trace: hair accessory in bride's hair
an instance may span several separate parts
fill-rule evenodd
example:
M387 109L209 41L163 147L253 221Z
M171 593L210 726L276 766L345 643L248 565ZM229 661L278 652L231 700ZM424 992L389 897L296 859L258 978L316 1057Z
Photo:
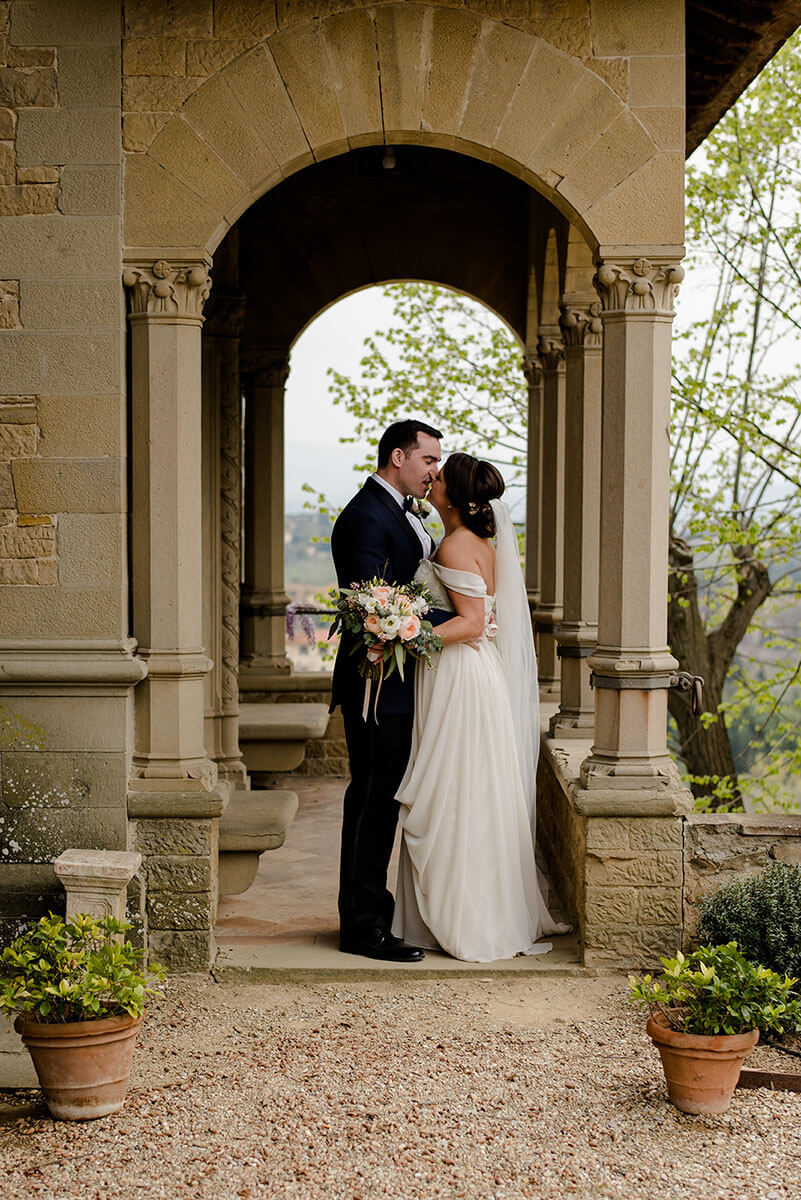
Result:
M470 516L475 515L479 512L481 507L478 503L472 501L468 502L467 509Z

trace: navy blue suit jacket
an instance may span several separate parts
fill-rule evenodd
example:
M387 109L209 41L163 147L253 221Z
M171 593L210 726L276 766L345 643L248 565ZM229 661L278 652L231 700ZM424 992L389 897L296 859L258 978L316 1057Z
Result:
M405 584L411 581L423 555L422 546L406 515L392 496L372 478L368 478L361 489L344 508L332 530L331 547L339 588L377 576L391 583ZM333 673L331 712L337 705L362 710L365 684L357 669L358 656L350 653L356 641L354 635L342 634ZM402 682L396 670L382 685L377 710L379 716L410 714L414 711L414 659L408 658L404 670L405 678ZM433 610L425 617L435 625L454 615L443 610Z

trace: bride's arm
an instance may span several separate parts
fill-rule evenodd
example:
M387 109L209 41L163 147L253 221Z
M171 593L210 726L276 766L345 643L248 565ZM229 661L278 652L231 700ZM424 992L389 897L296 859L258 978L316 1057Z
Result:
M483 633L485 622L484 598L467 596L447 588L450 600L456 612L455 616L437 625L436 632L445 645L461 642L472 644L477 643ZM472 556L443 544L438 552L437 560L441 566L453 569L480 574L479 565Z

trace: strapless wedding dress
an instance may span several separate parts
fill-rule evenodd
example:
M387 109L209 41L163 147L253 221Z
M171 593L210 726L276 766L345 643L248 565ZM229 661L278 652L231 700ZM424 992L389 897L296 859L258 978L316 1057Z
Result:
M413 738L409 763L398 793L402 839L393 933L412 944L441 949L464 961L486 962L551 950L552 944L537 942L543 935L567 932L549 915L539 888L527 801L522 784L509 693L498 648L487 634L492 622L493 601L481 576L423 561L415 577L425 583L437 607L454 611L447 590L485 600L485 628L477 650L465 644L451 644L435 657L434 670L417 665Z

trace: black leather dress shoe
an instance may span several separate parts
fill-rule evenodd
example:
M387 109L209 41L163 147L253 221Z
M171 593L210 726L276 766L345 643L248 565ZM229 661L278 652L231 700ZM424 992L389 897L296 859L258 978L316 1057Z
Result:
M340 952L359 955L379 960L406 963L420 962L425 956L422 949L407 944L382 928L372 928L358 931L342 937L340 944Z

